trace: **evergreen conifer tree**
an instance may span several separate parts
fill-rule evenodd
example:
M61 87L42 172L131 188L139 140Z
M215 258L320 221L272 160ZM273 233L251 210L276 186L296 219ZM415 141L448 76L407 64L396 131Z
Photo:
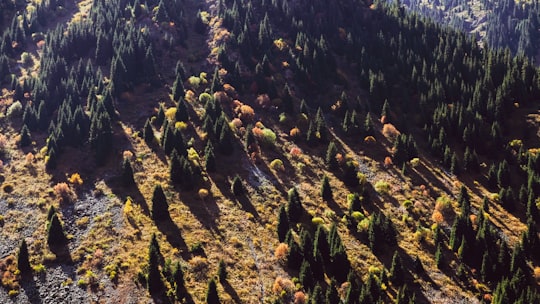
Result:
M333 196L332 190L330 185L328 176L324 175L321 186L321 195L324 200L329 201L327 200L332 200Z
M128 158L124 158L124 160L122 166L122 180L125 186L130 186L135 185L134 175L131 163Z
M290 228L289 221L288 219L286 210L285 205L281 205L280 210L279 208L278 222L277 229L278 239L280 242L284 242L285 240L286 235Z
M217 286L214 278L211 278L208 284L206 295L206 303L209 304L218 304L220 303L219 294L218 296Z
M17 267L19 271L20 271L22 275L27 275L31 273L32 269L29 260L29 254L27 244L25 239L23 239L19 248L19 249L17 257Z
M167 219L169 215L167 199L166 198L162 188L161 185L157 184L154 188L152 199L152 217L155 221Z
M51 247L56 247L61 246L67 243L67 239L64 233L62 225L56 213L54 213L51 217L47 227L47 244Z

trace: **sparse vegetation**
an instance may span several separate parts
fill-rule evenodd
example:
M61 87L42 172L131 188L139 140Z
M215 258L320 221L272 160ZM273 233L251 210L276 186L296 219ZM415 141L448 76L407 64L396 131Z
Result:
M108 301L112 289L119 299L162 302L317 303L540 302L537 288L540 245L538 234L540 179L536 100L540 93L540 72L534 60L540 13L534 4L503 1L495 6L489 1L466 7L463 1L444 5L393 1L307 1L161 1L0 1L0 213L0 253L0 302L60 301L65 292L82 302ZM478 7L490 7L482 48L475 38L410 13L407 8L446 9L457 5L453 24L479 14ZM503 41L512 42L508 50L489 49ZM494 41L494 19L503 34Z

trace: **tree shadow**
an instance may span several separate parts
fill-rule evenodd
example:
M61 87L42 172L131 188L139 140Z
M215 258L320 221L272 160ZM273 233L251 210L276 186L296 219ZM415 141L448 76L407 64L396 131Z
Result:
M43 303L43 301L40 296L38 288L34 279L32 275L26 275L22 277L21 286L28 298L29 303L34 304L39 304Z
M260 216L256 209L249 199L247 195L241 195L237 197L236 196L236 201L241 205L242 209L248 212L254 216L256 220L260 220Z
M215 199L213 197L209 196L201 201L196 199L193 194L187 193L181 200L189 209L191 213L205 228L214 233L218 235L221 235L216 222L220 215L220 210ZM175 186L177 193L180 193L180 189Z
M53 246L49 246L49 250L53 253L54 253L56 257L55 262L61 264L71 265L74 263L73 262L69 248L69 241L68 241L64 243L66 244L60 244Z
M402 266L404 270L404 278L403 282L407 284L410 289L415 292L416 296L416 303L430 303L430 302L421 291L423 287L418 283L413 275L414 271L414 261L408 253L399 246L395 246L394 250L395 249L400 257L402 262ZM384 250L382 254L377 255L377 257L386 269L390 270L393 258L393 254L390 248L385 248L389 250ZM420 274L422 279L427 282L434 286L436 286L435 282L427 275L424 270L424 274ZM391 285L397 290L402 286L397 286L393 284Z
M129 197L131 198L132 202L138 204L141 208L144 214L150 215L149 206L141 192L136 184L127 186L123 184L120 176L115 176L105 180L105 182L112 192L124 202Z
M231 297L234 303L242 303L242 301L235 289L231 286L229 282L226 279L222 282L220 282L224 289Z
M337 217L342 218L345 213L342 207L337 203L333 197L329 199L324 199L324 201L331 210L334 211Z
M188 260L190 256L189 253L189 249L182 236L180 230L176 224L172 220L169 215L166 218L155 222L156 225L159 231L163 233L166 237L166 238L170 245L182 252L182 257L184 260Z

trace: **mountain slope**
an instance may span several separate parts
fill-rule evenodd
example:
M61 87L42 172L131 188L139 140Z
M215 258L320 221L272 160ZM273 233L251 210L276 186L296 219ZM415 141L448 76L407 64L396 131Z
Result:
M86 1L79 3L50 1L28 6L21 18L12 14L25 9L2 1L5 25L0 46L0 73L2 81L2 193L1 302L126 302L214 302L217 296L222 303L290 302L301 303L420 303L538 301L536 277L538 273L537 197L540 188L537 128L530 121L535 117L540 87L540 72L525 58L479 48L472 38L407 12L400 5L347 0L334 2L314 1L257 1L225 0L205 3L180 1ZM34 273L22 273L18 246L25 238Z

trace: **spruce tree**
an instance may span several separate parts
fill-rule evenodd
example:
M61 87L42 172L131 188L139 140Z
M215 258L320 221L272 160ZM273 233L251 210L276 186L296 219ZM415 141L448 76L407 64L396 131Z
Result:
M351 161L347 161L344 169L343 176L344 182L347 186L351 187L355 187L359 185L359 181L357 169L353 162Z
M210 141L209 140L205 148L205 168L207 172L215 172L216 170L216 162L213 147Z
M470 198L466 188L467 187L463 186L460 188L460 192L458 196L458 202L460 205L462 215L467 216L469 216L471 212Z
M214 278L211 278L208 284L206 295L206 303L209 304L218 304L220 303L219 294L218 296L217 286Z
M336 157L337 152L337 148L334 142L330 142L327 148L325 160L326 164L328 165L330 170L333 170L337 168L338 164Z
M288 219L286 210L285 205L281 205L280 210L279 208L278 222L277 229L278 239L280 242L284 242L288 231L289 231L290 227Z
M297 223L298 223L303 213L303 209L297 189L294 187L288 191L288 199L287 212L290 224Z
M17 257L17 267L19 271L20 271L22 275L26 275L31 274L32 270L29 260L29 254L27 244L24 238L19 248L18 254Z
M228 124L224 123L222 127L219 134L219 139L218 143L220 152L225 155L230 155L233 153L234 149L234 145L233 138L234 136Z
M330 185L328 176L324 175L323 179L322 180L321 188L320 192L323 199L327 201L332 200L333 196L332 190Z
M401 257L400 257L398 252L396 250L393 256L390 272L390 276L392 281L396 286L400 286L404 283L405 275L405 271L403 267Z
M62 225L56 213L54 213L51 218L48 224L47 229L48 234L47 235L47 244L51 247L55 247L64 245L67 243L67 239L64 233Z
M325 297L325 302L326 304L339 303L340 299L339 294L336 288L337 284L337 283L333 277L331 280L331 281L326 290Z
M151 241L149 247L148 268L147 287L151 295L158 295L164 288L162 279L161 278L161 273L159 267L161 256L159 245L155 234L152 234Z
M155 124L155 126L160 126L164 123L165 119L165 111L163 105L164 104L160 104L156 118L154 122Z
M243 195L245 191L244 188L244 187L240 178L239 175L235 175L235 176L232 181L231 187L231 191L235 196L239 196Z
M173 269L172 277L174 282L174 286L175 296L178 301L180 301L184 299L186 295L184 276L184 274L181 266L179 262L178 261Z
M314 283L313 275L310 264L305 258L302 262L300 269L299 278L300 283L301 283L306 290L307 290L312 288Z
M322 288L318 282L317 283L314 287L309 298L309 304L315 304L324 303L325 300Z
M226 265L223 259L220 259L218 266L217 275L217 276L219 280L223 285L227 279L227 274Z
M355 193L349 194L347 197L349 213L351 213L355 211L357 211L361 212L362 210L362 205L363 197L359 197L361 196L356 192Z
M143 137L146 144L150 146L151 145L154 143L155 138L153 129L149 119L147 119L144 126L143 133Z
M168 205L167 200L164 193L162 188L161 185L157 184L154 188L152 199L152 217L155 221L167 219L169 216Z
M30 145L32 141L29 129L28 128L25 123L22 128L21 130L20 145L22 147L26 147Z
M178 123L178 121L186 122L189 120L189 116L188 109L186 103L183 98L180 98L177 103L176 111L175 115L175 119Z
M131 163L128 158L124 158L124 160L122 166L122 181L125 186L131 186L135 185L134 175Z
M441 244L439 243L437 246L435 256L435 260L437 268L441 269L443 264L443 256Z
M169 170L171 182L175 184L181 184L184 178L183 171L183 166L177 153L174 149L172 153L171 153Z

